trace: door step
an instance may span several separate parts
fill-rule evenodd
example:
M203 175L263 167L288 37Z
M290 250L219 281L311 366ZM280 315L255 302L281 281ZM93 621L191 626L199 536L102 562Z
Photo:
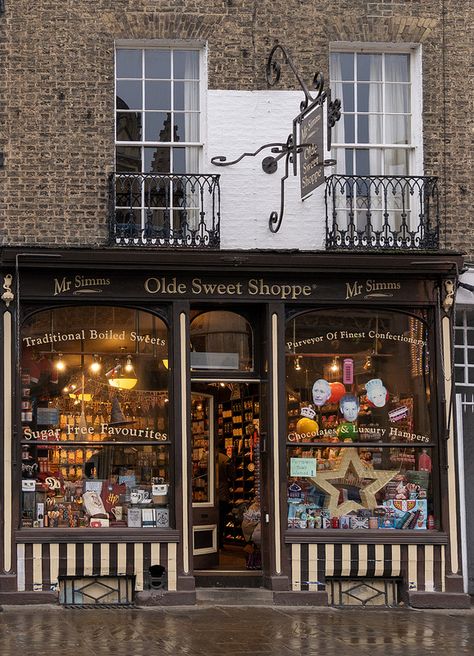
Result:
M229 588L204 588L196 589L196 600L198 605L207 606L257 606L272 605L273 601L273 595L272 591L261 588Z
M259 588L263 588L263 577L261 571L249 571L203 570L195 570L194 573L196 588L216 588L220 589Z

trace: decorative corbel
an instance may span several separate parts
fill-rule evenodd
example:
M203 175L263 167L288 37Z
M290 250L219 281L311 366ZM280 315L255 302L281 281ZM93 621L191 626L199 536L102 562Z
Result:
M13 279L11 274L7 274L4 276L3 289L5 290L0 298L5 302L7 309L10 304L14 299L14 295L11 289L12 281Z
M453 280L444 280L444 298L442 302L442 306L445 313L448 313L451 309L453 307L455 295L455 285Z

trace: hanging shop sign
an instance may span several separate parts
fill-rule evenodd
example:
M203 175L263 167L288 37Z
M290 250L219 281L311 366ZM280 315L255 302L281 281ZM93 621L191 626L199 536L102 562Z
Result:
M323 151L323 109L320 105L316 110L302 117L300 125L300 140L305 146L300 153L300 174L301 198L304 199L308 196L324 182L325 178L321 159Z

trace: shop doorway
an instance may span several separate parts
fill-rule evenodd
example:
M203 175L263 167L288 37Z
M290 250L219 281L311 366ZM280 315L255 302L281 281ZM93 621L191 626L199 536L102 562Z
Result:
M261 507L261 482L260 427L261 416L260 383L227 381L193 382L191 404L191 446L193 525L193 563L195 572L211 571L238 575L243 572L262 572L262 544L260 519Z

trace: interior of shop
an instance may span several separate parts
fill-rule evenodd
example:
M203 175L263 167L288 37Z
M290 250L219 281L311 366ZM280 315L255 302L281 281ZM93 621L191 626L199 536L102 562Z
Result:
M261 570L260 484L261 474L260 451L260 403L259 384L238 382L223 381L192 384L192 498L193 502L195 547L194 563L195 569L214 569L223 571ZM211 543L206 546L206 527L216 523L215 545ZM201 532L205 542L198 541Z

